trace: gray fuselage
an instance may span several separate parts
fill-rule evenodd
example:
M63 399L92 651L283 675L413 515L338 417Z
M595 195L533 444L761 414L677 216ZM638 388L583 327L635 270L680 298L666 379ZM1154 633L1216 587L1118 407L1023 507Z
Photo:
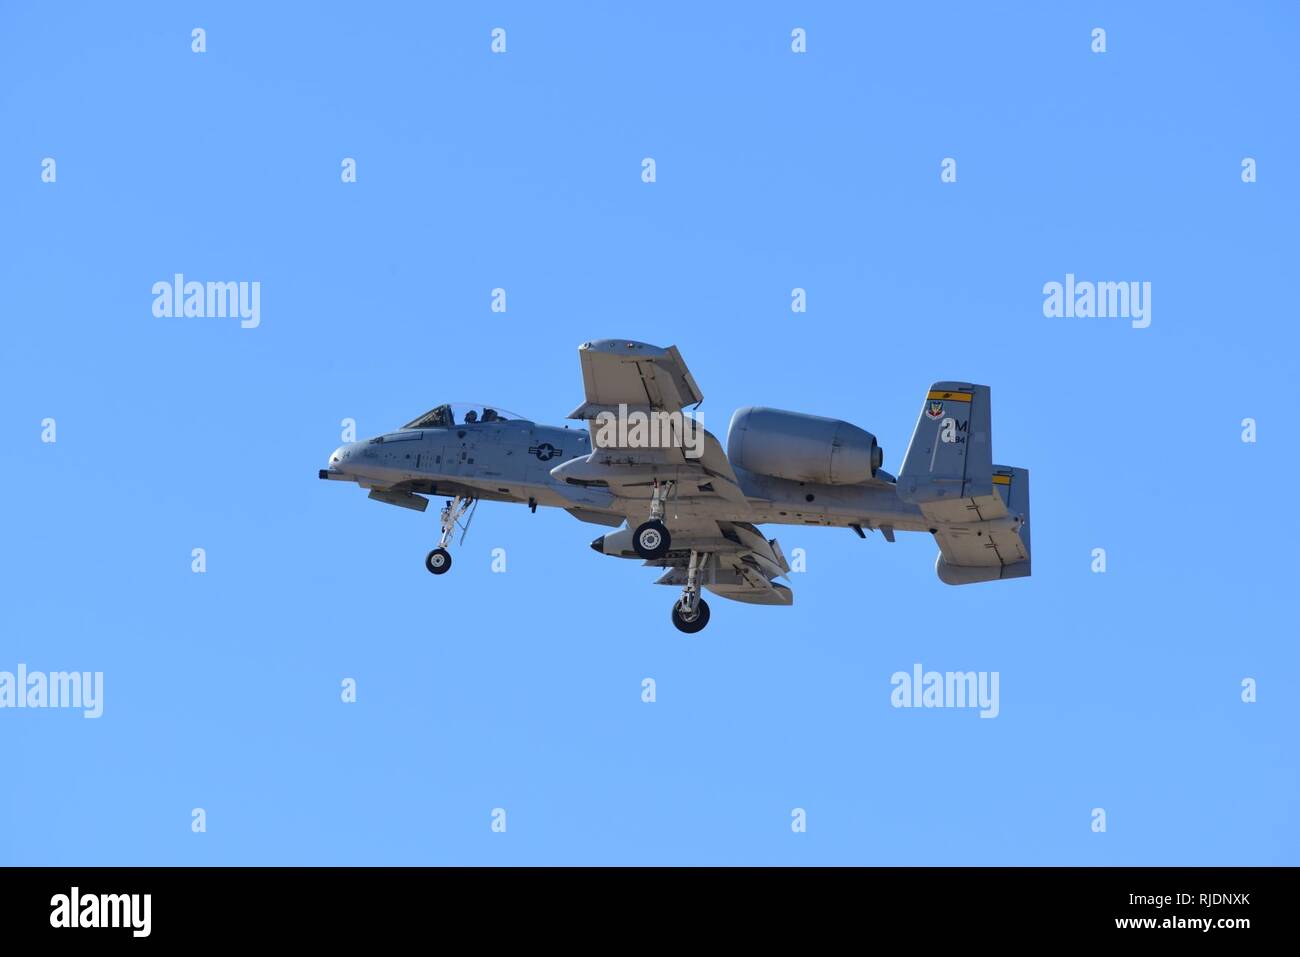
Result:
M322 478L353 482L378 491L391 490L398 499L418 494L468 497L574 510L578 517L608 525L621 524L623 516L646 513L651 489L627 489L619 497L597 484L570 484L551 475L555 466L592 453L592 441L587 429L544 426L520 418L431 428L407 428L341 446L331 456ZM786 480L734 468L747 503L721 501L717 496L691 495L689 489L695 476L685 476L669 507L669 524L673 516L760 524L817 525L923 532L930 529L919 508L899 499L893 478L882 470L872 479L856 485L831 485Z

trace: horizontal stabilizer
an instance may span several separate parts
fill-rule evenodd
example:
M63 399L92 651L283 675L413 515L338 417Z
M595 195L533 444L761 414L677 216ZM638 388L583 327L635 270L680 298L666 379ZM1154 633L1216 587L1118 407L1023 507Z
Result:
M934 535L941 549L936 564L936 574L945 583L954 585L1030 576L1031 570L1029 472L1025 469L994 466L993 487L1006 514L996 518L938 525Z

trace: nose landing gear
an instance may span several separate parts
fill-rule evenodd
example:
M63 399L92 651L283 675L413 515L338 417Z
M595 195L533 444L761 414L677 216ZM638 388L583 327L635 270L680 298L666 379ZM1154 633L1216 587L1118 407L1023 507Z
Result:
M454 499L448 501L441 511L440 520L441 536L437 547L428 553L425 562L426 570L435 575L442 575L451 569L452 558L448 549L454 532L461 518L477 501L466 496L457 495ZM466 519L461 538L462 542L468 529L469 519Z

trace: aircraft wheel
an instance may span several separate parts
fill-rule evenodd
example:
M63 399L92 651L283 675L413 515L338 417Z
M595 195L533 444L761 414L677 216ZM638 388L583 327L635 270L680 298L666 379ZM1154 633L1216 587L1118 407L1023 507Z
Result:
M672 621L676 628L684 633L693 634L702 630L708 623L710 616L709 605L702 599L696 599L694 612L689 618L680 611L680 601L673 606L672 613Z
M427 570L434 575L442 575L451 569L452 557L446 549L439 547L429 552L425 562Z
M634 533L633 540L634 551L642 558L648 560L660 558L669 551L671 537L667 527L659 520L650 520L638 526Z

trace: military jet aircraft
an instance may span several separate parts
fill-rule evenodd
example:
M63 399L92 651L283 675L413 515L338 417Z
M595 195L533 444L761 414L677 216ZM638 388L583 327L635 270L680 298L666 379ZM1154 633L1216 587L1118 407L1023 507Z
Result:
M586 398L568 417L588 424L587 430L542 425L496 407L442 404L399 429L335 449L319 478L357 483L378 501L424 512L430 495L448 497L440 515L440 538L424 564L436 576L452 568L450 548L457 527L465 534L477 503L484 500L563 508L581 521L619 529L596 538L590 546L603 555L639 559L664 570L657 582L683 589L670 614L677 629L699 633L711 616L700 589L741 602L771 605L792 605L793 591L778 580L791 570L778 543L756 528L764 524L846 527L864 539L871 529L893 543L897 531L929 532L938 541L937 576L952 585L1030 576L1029 471L992 464L990 387L946 380L930 386L897 479L882 468L883 454L874 436L849 422L762 407L740 408L731 420L725 453L719 441L685 412L704 398L678 350L618 339L584 343L579 350Z

